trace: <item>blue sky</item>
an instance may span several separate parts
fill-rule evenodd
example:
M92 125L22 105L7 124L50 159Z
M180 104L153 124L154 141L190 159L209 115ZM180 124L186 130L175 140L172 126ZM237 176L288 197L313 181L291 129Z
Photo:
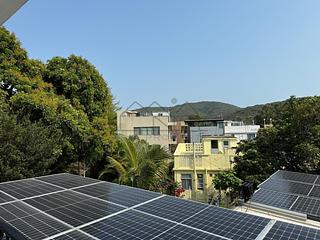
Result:
M30 0L4 25L10 30L14 32L21 41L31 57L45 61L55 56L81 55L91 61L103 75L112 89L113 94L124 108L135 100L144 105L149 105L153 100L163 105L170 105L173 97L180 103L207 100L226 102L240 106L245 106L285 99L292 95L303 96L320 94L320 0L266 0L262 1L248 0L122 0Z

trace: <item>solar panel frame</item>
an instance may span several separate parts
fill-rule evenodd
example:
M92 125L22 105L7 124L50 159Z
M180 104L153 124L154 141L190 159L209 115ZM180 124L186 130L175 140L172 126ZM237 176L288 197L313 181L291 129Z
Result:
M184 240L188 239L197 240L221 240L226 239L221 237L220 237L208 234L209 233L202 232L195 229L191 228L181 225L176 225L176 226L168 230L153 238L151 239L158 240Z
M267 229L267 225L270 225L270 219L258 217L215 207L205 204L162 195L144 190L108 183L101 188L103 182L96 180L78 180L82 177L71 175L68 182L69 173L49 176L32 179L48 186L56 187L56 181L60 183L59 190L38 195L7 202L0 205L0 212L4 205L8 206L24 204L37 211L36 213L32 210L25 216L21 212L21 216L10 221L20 228L24 226L23 218L33 223L40 228L46 230L50 236L45 238L46 240L53 239L99 239L84 230L93 229L92 226L98 226L109 222L114 224L119 229L118 222L126 226L128 225L127 219L130 214L137 219L140 218L136 215L144 216L144 219L154 219L148 224L157 230L158 235L152 234L152 239L177 239L177 233L184 239L188 237L194 239L254 239ZM75 218L80 221L75 224L70 224L59 216L49 211L56 211L55 207L59 206L64 209L58 214L71 215L67 213L72 205L76 206L73 212L83 212ZM88 212L89 208L94 206L98 202L119 208L111 213L106 213L102 211L101 215L97 215L96 210ZM147 226L147 223L143 220L137 220L131 224L132 233L135 229L143 239L150 239L150 235L146 234L144 238L141 234L145 234L143 226ZM48 222L55 221L67 226L67 230L59 229L55 230L47 226L42 222L37 221L37 216L41 216L39 220L49 218ZM50 198L51 203L45 209L38 205L44 199L47 205ZM117 201L115 196L122 198L122 204L115 203L109 200ZM135 202L125 200L126 193L129 197L132 195ZM165 229L160 229L159 222L166 223ZM23 184L23 181L14 181L15 186ZM140 233L133 225L140 224ZM87 219L81 220L81 215L85 215ZM90 188L95 189L90 197ZM142 197L139 195L147 195L147 197ZM111 196L115 199L107 198ZM99 209L102 207L97 207L94 209ZM51 225L59 226L55 223ZM36 240L39 235L35 235ZM103 192L107 189L107 193ZM6 225L10 228L10 224Z
M299 197L292 207L291 210L303 213L305 213L315 219L320 220L320 199L309 198L305 197Z
M100 183L101 181L91 178L85 178L78 175L64 173L60 174L57 174L39 177L35 179L48 184L57 186L66 189L75 188L87 185L96 184Z
M305 174L307 173L293 172L280 170L270 177L273 179L286 180L298 182L305 183L313 184L317 179L318 177L317 175Z
M269 179L260 185L259 184L259 188L272 190L275 191L285 193L289 193L294 194L303 195L307 196L312 188L314 186L310 184L305 184L298 182L294 182L283 180L279 180L271 178L272 179Z
M75 231L70 232L55 238L52 239L56 240L91 240L95 238L93 238L88 236L77 230L73 230Z
M197 214L184 222L184 224L198 229L232 239L244 239L248 240L251 239L255 239L260 233L267 225L270 221L270 219L265 218L233 211L212 206L204 211Z
M278 192L267 189L259 189L258 191L254 193L254 194L250 200L250 202L253 202L261 204L269 205L275 207L289 210L295 202L299 196L291 194Z
M122 213L85 227L81 229L85 232L100 239L104 238L111 239L151 239L164 231L170 229L177 224L161 219L132 210L129 210Z
M52 234L56 233L70 229L70 227L41 212L38 210L21 201L19 202L9 203L0 207L0 220L2 219L4 225L9 226L13 229L19 229L19 232L28 239L35 239L33 240L42 239L48 237ZM32 226L31 222L37 226L37 227ZM51 227L52 224L56 227Z
M94 187L95 191L93 194L96 198L117 204L127 207L131 207L159 196L162 194L148 191L142 189L138 189L130 187L124 187L124 186L119 188L111 189L111 192L109 192L103 193L102 189L105 188L108 190L112 187L113 187L113 184L107 184L103 183L105 184L96 184ZM88 195L92 195L91 190L92 185L88 187L83 187L75 189L76 192L80 192ZM130 196L130 198L127 197Z
M124 207L121 207L115 204L93 198L89 196L85 196L79 193L73 191L67 190L67 191L34 198L32 199L25 200L25 202L57 218L61 219L65 222L75 227L79 226L92 221L125 209Z
M265 237L264 239L267 240L284 240L301 239L305 239L309 240L314 239L320 239L320 230L315 229L293 224L287 223L281 221L277 221L273 226Z
M319 198L320 200L320 186L318 186L314 185L308 196L316 198Z
M16 181L11 183L9 182L0 184L0 191L4 192L12 197L16 199L23 199L36 196L50 193L58 191L65 190L64 189L58 186L54 186L46 183L44 182L38 181L35 179L28 179L24 181Z

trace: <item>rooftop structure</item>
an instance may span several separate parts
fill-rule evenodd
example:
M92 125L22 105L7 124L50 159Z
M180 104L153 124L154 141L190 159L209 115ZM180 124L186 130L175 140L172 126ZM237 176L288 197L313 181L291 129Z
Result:
M260 127L259 125L246 125L240 121L232 121L220 119L200 119L198 120L187 120L185 121L188 128L188 142L192 143L193 142L197 143L201 142L202 138L206 137L221 136L223 135L236 137L238 141L251 139L255 137Z
M220 240L241 239L245 240L264 239L320 239L320 230L287 223L263 217L255 216L213 206L180 199L143 190L68 174L58 174L47 176L4 183L0 183L0 230L14 239L30 239L35 240L48 239L129 239L133 240L154 239L208 239Z

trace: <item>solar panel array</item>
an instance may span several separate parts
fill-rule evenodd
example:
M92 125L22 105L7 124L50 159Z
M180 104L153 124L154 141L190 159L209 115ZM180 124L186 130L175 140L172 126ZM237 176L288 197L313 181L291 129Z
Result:
M15 239L30 239L34 240L43 239L54 239L58 240L73 239L83 240L92 239L191 239L204 239L223 240L237 239L241 240L266 239L292 239L292 235L300 239L320 239L320 230L288 224L265 218L220 208L214 206L176 198L157 193L101 181L69 174L58 174L43 177L4 183L0 183L0 230L6 232Z
M251 198L250 202L283 209L304 214L309 218L315 220L320 221L320 176L316 175L279 170L268 179L260 185L258 191L254 193L253 197Z

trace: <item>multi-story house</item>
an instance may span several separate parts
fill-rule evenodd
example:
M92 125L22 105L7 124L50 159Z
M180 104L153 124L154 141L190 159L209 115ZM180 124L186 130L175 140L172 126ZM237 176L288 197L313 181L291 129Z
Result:
M201 143L180 143L177 148L174 154L174 178L176 182L180 183L185 190L184 197L187 198L199 201L208 202L213 189L212 181L215 174L220 171L231 169L237 146L237 138L229 136L216 136L214 137L209 137L203 138Z
M143 113L136 111L119 111L117 114L117 130L118 134L129 137L130 136L136 136L146 141L150 144L155 144L160 145L167 148L173 153L178 143L184 142L185 126L184 122L170 122L170 112L149 112Z
M246 125L242 122L236 121L229 121L221 119L202 119L198 120L186 120L185 122L188 127L188 142L193 143L200 143L203 138L211 136L233 136L237 138L238 142L244 140L251 139L255 137L260 127L259 125Z

